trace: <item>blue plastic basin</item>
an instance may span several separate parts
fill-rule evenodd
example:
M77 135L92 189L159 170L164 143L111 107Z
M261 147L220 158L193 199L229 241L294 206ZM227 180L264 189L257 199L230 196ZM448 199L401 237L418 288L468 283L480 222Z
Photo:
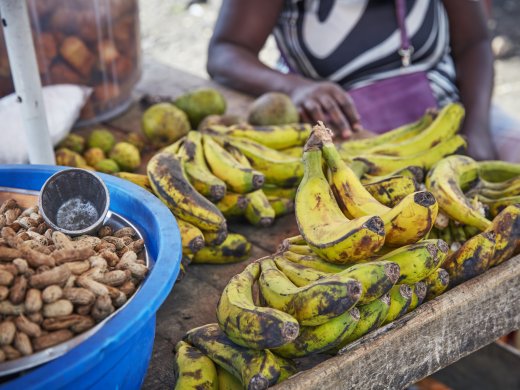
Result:
M152 269L138 291L124 308L112 318L97 332L85 341L62 356L29 371L25 374L1 385L0 389L75 389L137 389L141 387L151 356L155 332L155 319L157 310L169 294L178 275L181 255L181 240L177 224L172 214L156 197L130 182L108 175L100 174L109 189L111 199L110 210L126 218L138 228L143 235L150 259ZM30 165L0 165L0 186L32 190L39 190L48 177L64 167Z

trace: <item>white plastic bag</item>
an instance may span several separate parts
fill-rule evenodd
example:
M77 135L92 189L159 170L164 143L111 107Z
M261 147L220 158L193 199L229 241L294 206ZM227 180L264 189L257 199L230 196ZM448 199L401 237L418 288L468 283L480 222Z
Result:
M81 110L93 89L76 85L62 84L43 87L43 96L51 140L53 145L59 143L68 133L79 116ZM16 94L12 94L0 99L0 164L19 164L28 162L28 149L24 124L22 118L20 106L16 99Z

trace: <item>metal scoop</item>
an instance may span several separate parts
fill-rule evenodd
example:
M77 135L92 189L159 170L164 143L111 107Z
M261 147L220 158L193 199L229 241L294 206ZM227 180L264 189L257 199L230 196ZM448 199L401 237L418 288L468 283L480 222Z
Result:
M39 201L40 212L44 220L50 228L72 236L95 233L102 225L108 212L110 200L109 191L100 177L85 169L73 168L57 172L46 180L40 192Z

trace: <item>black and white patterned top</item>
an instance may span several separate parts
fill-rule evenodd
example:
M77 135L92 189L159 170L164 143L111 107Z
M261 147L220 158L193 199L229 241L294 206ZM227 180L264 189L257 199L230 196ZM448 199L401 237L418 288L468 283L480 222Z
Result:
M447 15L441 0L407 0L406 26L413 49L412 65L405 69L402 68L401 58L398 52L401 46L400 32L398 27L394 0L286 0L274 32L277 43L282 55L281 69L298 73L313 79L335 81L346 89L367 84L374 80L381 79L408 72L426 71L433 91L441 107L449 101L458 100L458 92L455 82L455 69L449 47L449 31Z

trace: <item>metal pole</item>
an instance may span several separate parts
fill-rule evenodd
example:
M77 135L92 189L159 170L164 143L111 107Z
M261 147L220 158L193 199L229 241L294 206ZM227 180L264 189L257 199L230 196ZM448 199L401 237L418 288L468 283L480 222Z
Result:
M55 164L53 149L49 133L42 93L42 89L30 27L26 0L0 0L0 11L12 77L25 126L29 160L33 164Z

